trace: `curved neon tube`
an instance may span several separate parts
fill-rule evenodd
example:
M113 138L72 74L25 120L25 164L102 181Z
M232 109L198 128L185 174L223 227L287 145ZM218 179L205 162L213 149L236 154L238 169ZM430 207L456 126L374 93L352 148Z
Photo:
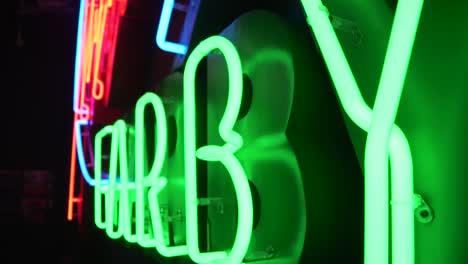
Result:
M408 141L399 127L393 124L404 81L422 7L423 1L400 1L398 5L383 68L378 90L374 113L365 103L360 93L359 88L354 77L328 17L328 11L319 0L302 0L308 19L320 48L341 102L345 111L352 121L362 129L369 132L365 154L365 243L364 264L383 264L389 262L388 245L388 174L387 167L388 149L390 153L392 173L392 238L392 259L394 264L407 264L414 263L414 247L413 188L412 161Z
M80 76L82 61L82 55L83 33L83 27L85 10L86 0L81 0L80 2L79 17L77 35L76 51L75 62L74 83L73 102L73 108L75 113L83 114L78 106L78 93L80 89Z
M95 172L96 176L95 181L95 205L94 214L96 226L101 229L105 229L108 236L113 239L118 239L123 235L126 240L130 242L136 242L136 234L131 234L131 222L129 206L129 195L128 191L136 189L134 184L128 182L128 159L126 135L127 128L126 123L122 120L117 120L114 124L107 126L97 133L95 139L95 151L96 155L95 166ZM103 138L110 135L111 137L110 162L109 169L109 180L108 185L103 186L101 183L103 174L102 169L102 144ZM101 195L104 195L104 220L102 220L101 202L102 204ZM120 180L117 180L117 170L119 170ZM116 203L120 204L116 211ZM114 226L117 226L117 230L114 230Z
M127 140L127 127L126 123L122 120L118 120L114 125L115 129L117 129L118 133L119 169L120 167L120 183L116 186L120 191L120 206L119 225L122 226L122 230L124 238L129 242L133 243L137 242L137 238L136 234L132 233L132 226L131 209L129 201L129 190L135 190L135 185L129 182ZM108 188L111 188L110 184Z
M91 176L87 167L84 155L83 145L82 138L81 126L88 124L88 120L79 120L75 122L76 144L76 148L78 160L79 167L84 179L89 185L94 186L95 186L95 181ZM108 184L108 180L101 180L101 184L106 185Z
M146 93L137 103L135 114L135 123L136 147L138 159L142 161L136 163L136 176L134 184L130 182L128 177L127 128L124 120L119 120L112 126L106 127L96 135L96 162L95 167L98 178L95 179L95 188L100 190L96 193L95 200L96 208L95 217L101 217L99 194L105 194L105 221L96 223L98 226L106 228L108 236L114 239L118 238L123 234L125 239L130 242L137 242L144 247L155 246L160 249L162 254L172 255L176 254L181 255L180 247L166 247L162 234L155 233L155 239L151 238L149 234L144 233L144 196L146 189L152 187L159 192L165 186L157 183L166 179L160 180L159 176L165 159L167 140L167 128L165 110L161 100L155 93ZM155 158L152 166L146 177L142 175L147 170L144 162L146 158L144 125L145 109L147 105L152 105L157 119L156 137L157 141ZM102 138L112 133L111 152L109 174L109 182L107 186L102 186L102 169L101 165L102 147ZM136 234L131 234L131 219L129 201L129 190L135 190L136 202ZM119 199L120 203L119 214L115 214L115 191L120 191ZM153 218L151 223L156 230L162 229L161 218ZM120 183L116 181L118 163L120 168ZM158 201L151 201L150 207L159 207ZM113 231L114 224L118 226L117 231ZM117 218L116 222L110 221Z
M172 257L184 255L188 255L188 250L186 245L172 246L167 246L165 241L161 218L158 196L159 192L167 185L167 179L164 177L159 177L156 181L155 185L150 190L148 194L153 230L155 235L155 243L156 249L162 256L167 257Z
M115 5L113 0L105 0L93 1L81 0L80 5L78 22L73 91L73 110L75 114L73 126L72 155L71 153L70 171L69 196L67 216L67 220L73 220L73 207L74 203L81 203L80 199L74 197L74 186L77 176L77 168L75 167L78 159L78 164L84 179L87 183L93 186L94 182L86 165L85 158L83 151L81 126L87 123L87 121L92 122L92 117L94 109L94 101L99 100L105 97L108 98L103 81L99 77L100 65L104 47L103 43L105 37L111 41L114 46L116 36L115 32L119 22L119 18L125 11L127 0L119 1L119 4ZM93 77L91 85L91 92L86 91L86 86L89 82L91 77L91 69ZM108 35L106 27L109 22L112 26L112 34ZM119 13L109 10L114 6L119 9ZM107 185L107 180L101 181L101 185ZM107 71L109 71L109 61L107 61ZM108 14L118 14L110 16ZM111 47L111 52L113 55L113 50Z
M368 133L365 150L365 172L369 179L388 179L388 157L390 152L392 175L391 182L392 200L392 263L414 264L413 177L412 173L413 169L410 148L407 139L401 130L392 132L403 88L421 13L424 0L412 0L410 1L399 1L397 7L378 88L372 116L372 121Z
M67 216L67 220L71 221L73 218L73 213L74 195L75 191L76 169L76 146L75 139L76 135L75 130L73 130L72 135L71 157L70 164L70 171L68 201ZM76 120L76 116L75 114L75 118Z
M90 5L88 5L89 12L88 10L88 12L89 20L85 21L87 22L87 32L86 30L87 35L85 40L87 45L86 46L86 51L85 57L86 61L84 65L85 67L83 73L84 83L89 83L91 79L92 56L92 55L94 48L93 38L95 30L95 25L94 23L96 10L95 9L95 1L90 1Z
M107 202L107 194L105 190L101 187L102 169L102 141L105 136L113 135L113 131L114 129L113 125L108 125L102 129L96 134L95 139L95 155L96 155L94 167L95 180L94 193L94 217L96 226L101 229L106 229L107 215L104 221L102 219L102 213L101 206L102 202L101 195L104 194L105 198L104 198ZM115 144L114 140L111 147L111 159L116 149Z
M122 120L117 120L114 124L112 131L109 172L109 182L107 191L105 194L105 208L106 230L108 236L113 239L118 239L124 234L124 222L125 217L122 216L123 210L123 204L120 198L122 191L117 189L117 170L120 160L122 163L122 154L127 154L120 152L120 140L122 136L121 131L125 129L125 122ZM123 167L120 167L120 174L128 172L126 163ZM117 201L119 205L118 215L115 209ZM117 230L114 230L114 225L117 225ZM117 194L118 199L114 199Z
M104 83L99 78L99 69L100 69L99 65L101 62L101 57L103 45L104 37L104 33L109 9L112 5L112 1L108 1L108 5L103 5L99 7L99 14L97 26L97 34L94 35L95 48L94 65L93 79L92 88L92 95L95 100L101 100L104 95Z
M156 42L159 47L163 50L173 53L184 55L187 53L187 45L180 44L178 43L170 42L166 40L170 20L173 8L174 8L174 0L165 0L163 4L162 10L160 18L159 24L156 35Z
M239 112L242 95L242 71L240 58L233 44L225 38L220 36L213 36L203 41L197 46L189 57L186 64L183 78L184 90L184 128L186 211L187 219L194 220L186 222L188 252L191 259L198 263L219 262L236 264L241 263L247 251L252 233L253 213L252 198L247 178L241 165L234 154L242 145L242 137L233 130ZM219 161L225 166L233 182L238 202L239 211L236 236L233 247L230 252L221 251L205 253L200 252L198 240L198 209L196 163L197 158L208 161ZM195 89L195 76L197 67L202 59L215 49L219 49L224 56L227 64L229 83L228 99L225 111L219 125L219 135L227 143L223 146L206 146L196 149L196 124Z
M167 146L167 129L165 109L161 100L155 93L145 93L137 102L135 112L135 171L136 193L136 231L138 243L143 247L152 247L156 246L156 242L155 238L144 232L144 219L145 197L145 192L150 186L154 185L161 172L165 158ZM156 130L155 134L156 140L155 146L156 148L153 162L148 173L145 162L147 161L145 145L145 123L144 125L145 107L150 104L154 111L156 118Z

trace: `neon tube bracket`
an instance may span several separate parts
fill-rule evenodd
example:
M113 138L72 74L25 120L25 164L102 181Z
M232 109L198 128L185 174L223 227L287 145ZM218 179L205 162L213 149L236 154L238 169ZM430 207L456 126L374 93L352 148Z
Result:
M416 219L419 222L425 224L431 223L433 221L434 215L432 208L430 207L420 194L414 194L414 211Z

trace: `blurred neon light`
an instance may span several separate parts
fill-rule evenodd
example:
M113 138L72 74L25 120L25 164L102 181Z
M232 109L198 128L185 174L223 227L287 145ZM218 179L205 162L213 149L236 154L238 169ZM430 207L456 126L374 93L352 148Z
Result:
M107 229L107 222L110 220L107 215L108 211L109 210L105 209L105 218L106 219L102 220L102 216L103 216L101 208L102 200L102 195L104 195L104 201L107 209L108 195L107 191L101 186L102 172L102 144L103 138L110 135L111 137L111 147L110 162L111 164L109 169L116 163L117 141L117 137L113 125L108 125L102 129L96 134L95 139L95 152L94 150L96 156L94 166L95 183L94 190L94 217L96 226L101 229ZM115 177L114 178L114 182L111 181L110 185L107 185L111 188L114 187Z
M234 45L226 38L219 36L213 36L201 42L194 50L189 57L186 64L183 78L184 92L183 100L184 104L184 128L186 212L187 217L186 226L188 252L191 259L197 263L206 263L215 261L222 263L241 263L248 249L252 233L253 217L253 209L251 192L245 171L234 153L242 147L243 141L241 135L233 130L236 121L239 113L242 96L243 83L240 57ZM201 253L199 248L198 233L198 206L196 164L196 158L207 161L220 162L225 166L233 182L238 204L238 218L236 235L232 249L228 252L224 251ZM226 143L222 146L210 145L196 149L196 128L195 81L196 69L201 60L214 50L218 50L224 55L228 69L229 89L226 108L219 125L219 134Z
M187 45L166 41L169 24L171 17L172 11L174 7L175 0L164 0L160 19L159 24L156 35L156 42L159 47L164 50L173 53L185 55L187 51Z
M168 257L172 257L186 255L188 254L188 250L186 245L171 246L167 246L165 239L163 235L163 230L160 212L159 202L158 198L158 194L164 189L167 184L167 179L164 177L159 177L156 182L155 186L152 187L148 193L148 197L150 208L151 217L152 221L153 231L155 235L155 242L156 250L163 256Z
M125 218L123 215L124 211L123 208L123 204L120 199L123 192L121 190L117 190L117 169L119 166L119 175L126 175L123 177L128 177L127 165L126 163L121 166L123 162L126 162L125 158L127 154L126 152L121 152L122 147L125 148L125 145L119 144L122 137L125 137L125 123L122 119L115 122L112 130L110 159L109 172L109 181L107 191L105 197L105 204L106 234L113 239L118 239L124 234L124 222ZM102 169L98 177L102 178ZM117 215L115 208L119 206ZM114 225L117 226L117 230L114 230ZM116 195L119 198L115 199Z
M118 1L110 0L82 0L80 3L80 8L77 39L77 50L75 62L75 73L73 107L75 113L81 114L82 119L90 119L89 112L91 107L87 101L94 100L100 100L104 98L106 86L101 77L102 70L108 75L113 73L106 66L102 67L103 59L106 59L105 64L110 62L112 55L107 58L102 56L105 48L105 43L116 43L117 31L122 13L122 9L126 9L127 0ZM87 92L87 88L91 88L91 92ZM109 50L105 50L107 55Z
M106 229L108 236L114 239L122 236L130 242L136 242L143 247L154 247L162 255L168 257L187 255L196 263L219 262L237 264L242 262L248 249L252 233L253 219L253 203L248 178L240 162L234 154L243 146L242 136L233 130L239 113L242 96L242 71L240 58L233 44L224 37L215 36L207 39L200 44L189 57L184 73L184 102L185 188L187 245L169 246L164 237L158 195L167 185L167 177L161 175L167 151L167 129L165 109L160 98L155 93L147 93L138 100L135 111L135 182L130 182L128 172L127 129L124 121L120 120L113 125L107 126L97 133L95 140L95 225L101 229ZM199 248L198 233L198 208L196 162L196 158L210 162L220 162L227 170L233 183L237 199L238 213L236 236L231 250L201 253ZM229 79L229 88L226 108L219 124L219 134L226 144L221 145L208 145L196 149L195 80L196 69L203 58L216 49L220 50L226 60ZM153 108L156 119L155 139L156 139L154 160L148 164L146 149L145 108L149 105ZM111 135L111 142L108 185L102 185L103 170L102 165L103 149L103 138ZM135 191L136 217L136 234L131 234L131 224L132 218L129 213L130 191ZM149 203L151 223L153 234L144 232L145 223L144 214L146 199ZM103 194L105 205L104 216L101 209ZM119 166L120 182L116 179Z
M81 127L85 125L91 125L93 118L95 101L106 99L109 93L109 84L111 79L113 58L115 50L115 46L120 18L124 13L128 0L81 0L80 4L77 35L77 46L75 62L73 101L73 109L75 114L73 128L73 142L70 166L70 176L69 197L67 215L68 220L73 220L73 203L81 203L81 199L75 199L74 186L76 179L76 161L78 158L78 164L84 179L89 185L94 185L94 181L91 177L86 165L83 147ZM100 184L108 184L105 180ZM107 83L100 77L106 78Z
M125 239L130 242L137 242L143 247L156 247L169 254L177 251L180 247L167 247L160 236L152 237L150 233L144 233L145 221L144 217L146 194L150 187L154 186L165 187L158 185L160 175L165 158L167 141L167 130L165 110L161 100L155 93L147 93L137 101L135 113L135 155L136 159L135 170L135 182L130 182L128 171L127 132L127 128L124 120L118 120L114 125L103 128L95 137L95 151L96 155L95 170L95 212L96 224L101 230L105 228L110 238L117 239L123 234ZM146 161L145 126L144 128L145 109L148 105L152 106L156 117L156 132L155 136L157 144L154 160L148 172ZM102 185L102 144L103 138L112 135L111 142L109 173L109 181L107 185ZM130 209L130 191L134 191L136 210L136 233L132 234L131 227L132 219ZM102 221L101 202L101 195L105 195L105 221ZM151 223L162 229L161 218L154 218ZM115 202L119 200L119 214L115 213ZM120 182L117 181L117 167L119 167ZM152 202L151 207L160 206L157 202ZM114 224L119 229L114 232ZM119 196L115 195L118 190Z
M119 226L122 226L123 232L123 236L127 241L132 243L137 242L137 234L132 232L132 217L131 202L130 200L131 196L130 191L134 192L135 188L135 184L130 182L128 168L128 148L127 135L128 129L126 124L123 120L119 120L113 125L118 131L118 143L120 175L120 205ZM113 187L110 185L109 189Z
M81 127L89 124L89 121L85 120L79 120L75 122L75 127L76 141L76 148L78 160L78 162L82 175L85 180L89 185L93 186L95 185L95 181L90 174L86 164L83 147L82 136L82 132ZM101 184L107 184L107 180L103 181L101 179Z
M68 197L67 218L70 222L73 218L73 207L75 195L76 168L76 149L75 140L76 134L75 136L75 131L73 128L72 145L70 167L70 179Z
M423 4L423 0L407 1L399 1L397 7L377 94L374 111L364 102L357 83L331 24L328 11L320 0L301 0L309 23L318 43L341 102L345 111L352 121L362 129L369 132L366 144L365 157L365 221L364 264L384 264L389 262L388 243L389 239L388 188L388 154L391 160L392 218L392 262L396 264L409 264L414 263L414 236L412 159L408 141L399 127L394 124L395 117L400 99Z
M200 0L189 0L189 3L187 5L179 4L175 3L175 0L164 0L161 12L161 14L156 34L156 43L162 50L173 53L181 55L185 55L187 53L188 45L187 44L189 41L200 2ZM167 41L167 37L168 31L173 9L177 9L186 13L185 20L180 38L179 43Z

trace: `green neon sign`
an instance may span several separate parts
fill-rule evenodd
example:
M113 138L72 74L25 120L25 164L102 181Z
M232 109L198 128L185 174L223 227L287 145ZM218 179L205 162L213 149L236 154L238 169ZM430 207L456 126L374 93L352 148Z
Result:
M147 93L137 102L135 112L135 172L136 194L136 230L138 243L143 247L154 247L156 244L156 239L148 233L144 233L144 222L145 202L147 198L147 192L153 185L157 186L165 158L167 142L167 128L165 111L161 99L155 94ZM144 110L147 105L151 105L154 111L156 118L156 147L153 164L149 169L145 166L147 161L145 145L146 138L144 124Z
M368 133L365 151L365 223L364 246L364 264L384 264L389 262L389 254L388 250L389 236L388 160L390 156L391 166L392 243L392 261L396 264L410 264L414 262L413 174L411 153L408 141L400 128L394 124L415 37L424 0L399 1L397 7L389 41L373 110L366 104L361 96L360 90L329 19L329 14L327 9L320 0L301 0L313 33L317 41L344 109L347 114L353 122Z
M184 128L186 207L187 218L193 221L187 221L187 241L190 258L198 263L205 263L220 260L224 263L241 263L247 251L252 231L253 219L253 207L249 184L244 170L238 159L233 154L242 147L243 141L241 135L232 130L239 114L242 95L242 70L239 56L233 44L225 38L218 36L209 38L198 45L187 60L184 75ZM198 221L196 173L196 158L212 162L221 162L228 171L233 183L238 201L238 213L237 231L233 248L229 253L221 252L200 253L198 242ZM219 125L219 134L226 143L222 146L210 145L196 149L196 137L195 78L195 72L200 61L208 54L218 48L226 60L229 77L229 90L226 108Z
M185 185L187 245L170 246L164 237L158 195L167 186L167 178L161 174L167 152L167 129L165 109L159 96L153 93L147 93L137 101L135 112L135 178L133 182L129 179L127 141L127 126L124 121L120 120L98 132L95 138L96 157L95 166L95 223L98 228L105 229L109 237L116 239L123 236L128 242L137 243L143 247L155 247L162 256L169 257L187 255L196 263L218 262L223 263L241 263L247 251L252 234L253 218L253 208L251 192L247 176L241 164L234 154L242 147L242 136L232 130L239 114L242 92L242 71L240 58L233 44L224 37L213 36L200 43L190 56L185 67L184 82L184 139ZM237 232L232 248L224 251L208 252L200 253L198 237L198 205L196 163L197 158L204 161L221 163L227 170L232 180L237 198L238 211ZM209 145L196 148L195 77L197 66L204 57L214 50L219 50L226 60L229 78L229 93L225 112L219 124L219 134L225 142L224 146ZM156 148L153 162L147 169L146 140L144 122L145 108L149 105L153 108L156 119ZM111 138L109 169L109 185L101 185L103 175L102 160L103 141L106 136ZM149 207L153 233L144 231L145 221L144 215L146 203ZM132 233L132 218L130 205L134 199L136 207L136 232ZM101 210L103 195L105 206L104 215ZM119 182L116 175L120 175Z

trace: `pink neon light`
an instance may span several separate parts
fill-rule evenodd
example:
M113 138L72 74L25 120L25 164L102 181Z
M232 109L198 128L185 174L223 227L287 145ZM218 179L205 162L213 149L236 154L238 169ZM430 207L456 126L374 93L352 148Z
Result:
M77 56L81 55L81 63L77 69L76 76L78 83L76 87L77 103L74 107L75 112L73 125L72 148L70 167L70 178L68 199L67 220L72 221L74 217L73 210L74 204L78 204L78 220L81 221L81 214L83 201L82 187L79 194L75 194L75 186L77 178L77 155L84 156L84 153L77 153L79 148L83 152L83 147L77 148L78 136L81 140L82 134L78 135L75 128L75 124L80 121L93 121L96 101L104 100L107 106L110 90L110 84L112 77L112 69L120 19L125 12L128 0L82 0L84 5L82 20L83 25L82 32L78 32L78 37L82 35L81 42L81 49ZM85 167L79 159L80 168ZM80 186L84 182L81 176Z

